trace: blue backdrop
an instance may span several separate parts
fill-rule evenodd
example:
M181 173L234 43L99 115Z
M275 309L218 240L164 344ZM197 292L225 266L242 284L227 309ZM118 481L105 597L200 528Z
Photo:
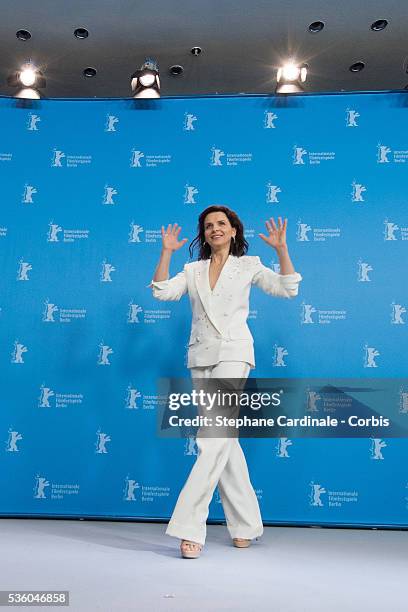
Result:
M51 100L32 103L0 98L1 127L0 164L2 199L0 210L0 348L1 392L0 513L4 515L79 516L168 518L196 455L195 441L157 438L157 376L188 376L186 356L190 325L189 296L178 302L157 302L148 287L161 249L160 225L177 222L183 226L181 237L195 238L198 213L211 204L225 204L241 215L251 253L279 272L276 254L258 237L268 217L287 217L290 255L303 280L294 300L274 299L253 288L249 323L255 339L256 368L250 376L265 377L401 378L401 384L391 401L400 424L408 420L407 355L407 284L408 220L406 187L408 175L408 120L406 92L275 97L216 97L154 100ZM366 525L407 525L408 507L407 439L243 439L251 475L265 522ZM187 245L173 256L171 274L176 274L189 259ZM217 492L211 505L210 519L222 519L222 509ZM315 398L322 412L331 412L321 398Z

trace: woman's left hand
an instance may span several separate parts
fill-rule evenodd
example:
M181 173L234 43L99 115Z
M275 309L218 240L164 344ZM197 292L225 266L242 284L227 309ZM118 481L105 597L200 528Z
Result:
M279 225L278 229L272 216L270 220L265 222L267 229L269 233L267 237L261 233L259 235L266 243L278 250L282 249L287 247L286 238L287 219L285 219L283 225L281 217L278 217L278 225Z

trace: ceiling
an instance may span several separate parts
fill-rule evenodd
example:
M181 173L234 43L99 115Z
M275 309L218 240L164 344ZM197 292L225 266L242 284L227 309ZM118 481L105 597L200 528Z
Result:
M203 0L138 0L15 0L11 3L3 1L1 7L0 38L0 95L14 95L14 90L6 84L7 77L29 59L43 70L47 83L42 95L52 97L131 97L130 75L141 66L146 57L154 57L159 63L162 96L251 93L268 94L275 91L277 67L289 57L308 64L309 70L305 88L307 92L402 90L408 85L408 7L400 0L386 3L375 0L364 3L345 0L340 2L292 0ZM380 31L371 31L370 24L379 19L387 19L388 26ZM325 26L320 32L310 33L309 24L321 20ZM31 32L31 39L23 41L16 38L16 32L23 29ZM90 35L84 39L75 38L74 31L78 28L86 28ZM168 69L175 64L183 66L184 72L176 77ZM357 62L364 62L365 68L359 72L351 72L348 67ZM91 78L83 76L83 70L90 67L96 69L96 75ZM191 50L195 45L203 49L199 55L192 55Z

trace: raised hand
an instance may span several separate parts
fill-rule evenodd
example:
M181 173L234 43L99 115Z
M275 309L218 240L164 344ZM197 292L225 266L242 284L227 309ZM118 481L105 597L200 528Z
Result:
M261 233L259 235L266 243L278 250L286 248L287 244L286 241L286 237L287 219L285 219L283 225L281 217L278 217L278 229L272 216L270 220L265 222L268 232L268 237Z
M162 237L162 246L164 250L176 251L182 247L188 240L187 238L178 241L178 237L181 230L181 225L180 227L176 222L173 226L169 224L165 232L163 225L161 229Z

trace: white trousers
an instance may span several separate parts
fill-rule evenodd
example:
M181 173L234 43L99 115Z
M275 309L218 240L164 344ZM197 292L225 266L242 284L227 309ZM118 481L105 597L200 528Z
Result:
M196 439L198 455L187 480L179 495L176 505L166 531L167 535L204 544L206 536L206 522L210 505L217 483L230 537L252 539L263 534L263 525L258 501L250 480L245 456L237 437L222 438L200 437L198 432ZM213 366L191 368L191 378L210 378L241 379L244 383L250 371L250 364L240 361L223 361Z

